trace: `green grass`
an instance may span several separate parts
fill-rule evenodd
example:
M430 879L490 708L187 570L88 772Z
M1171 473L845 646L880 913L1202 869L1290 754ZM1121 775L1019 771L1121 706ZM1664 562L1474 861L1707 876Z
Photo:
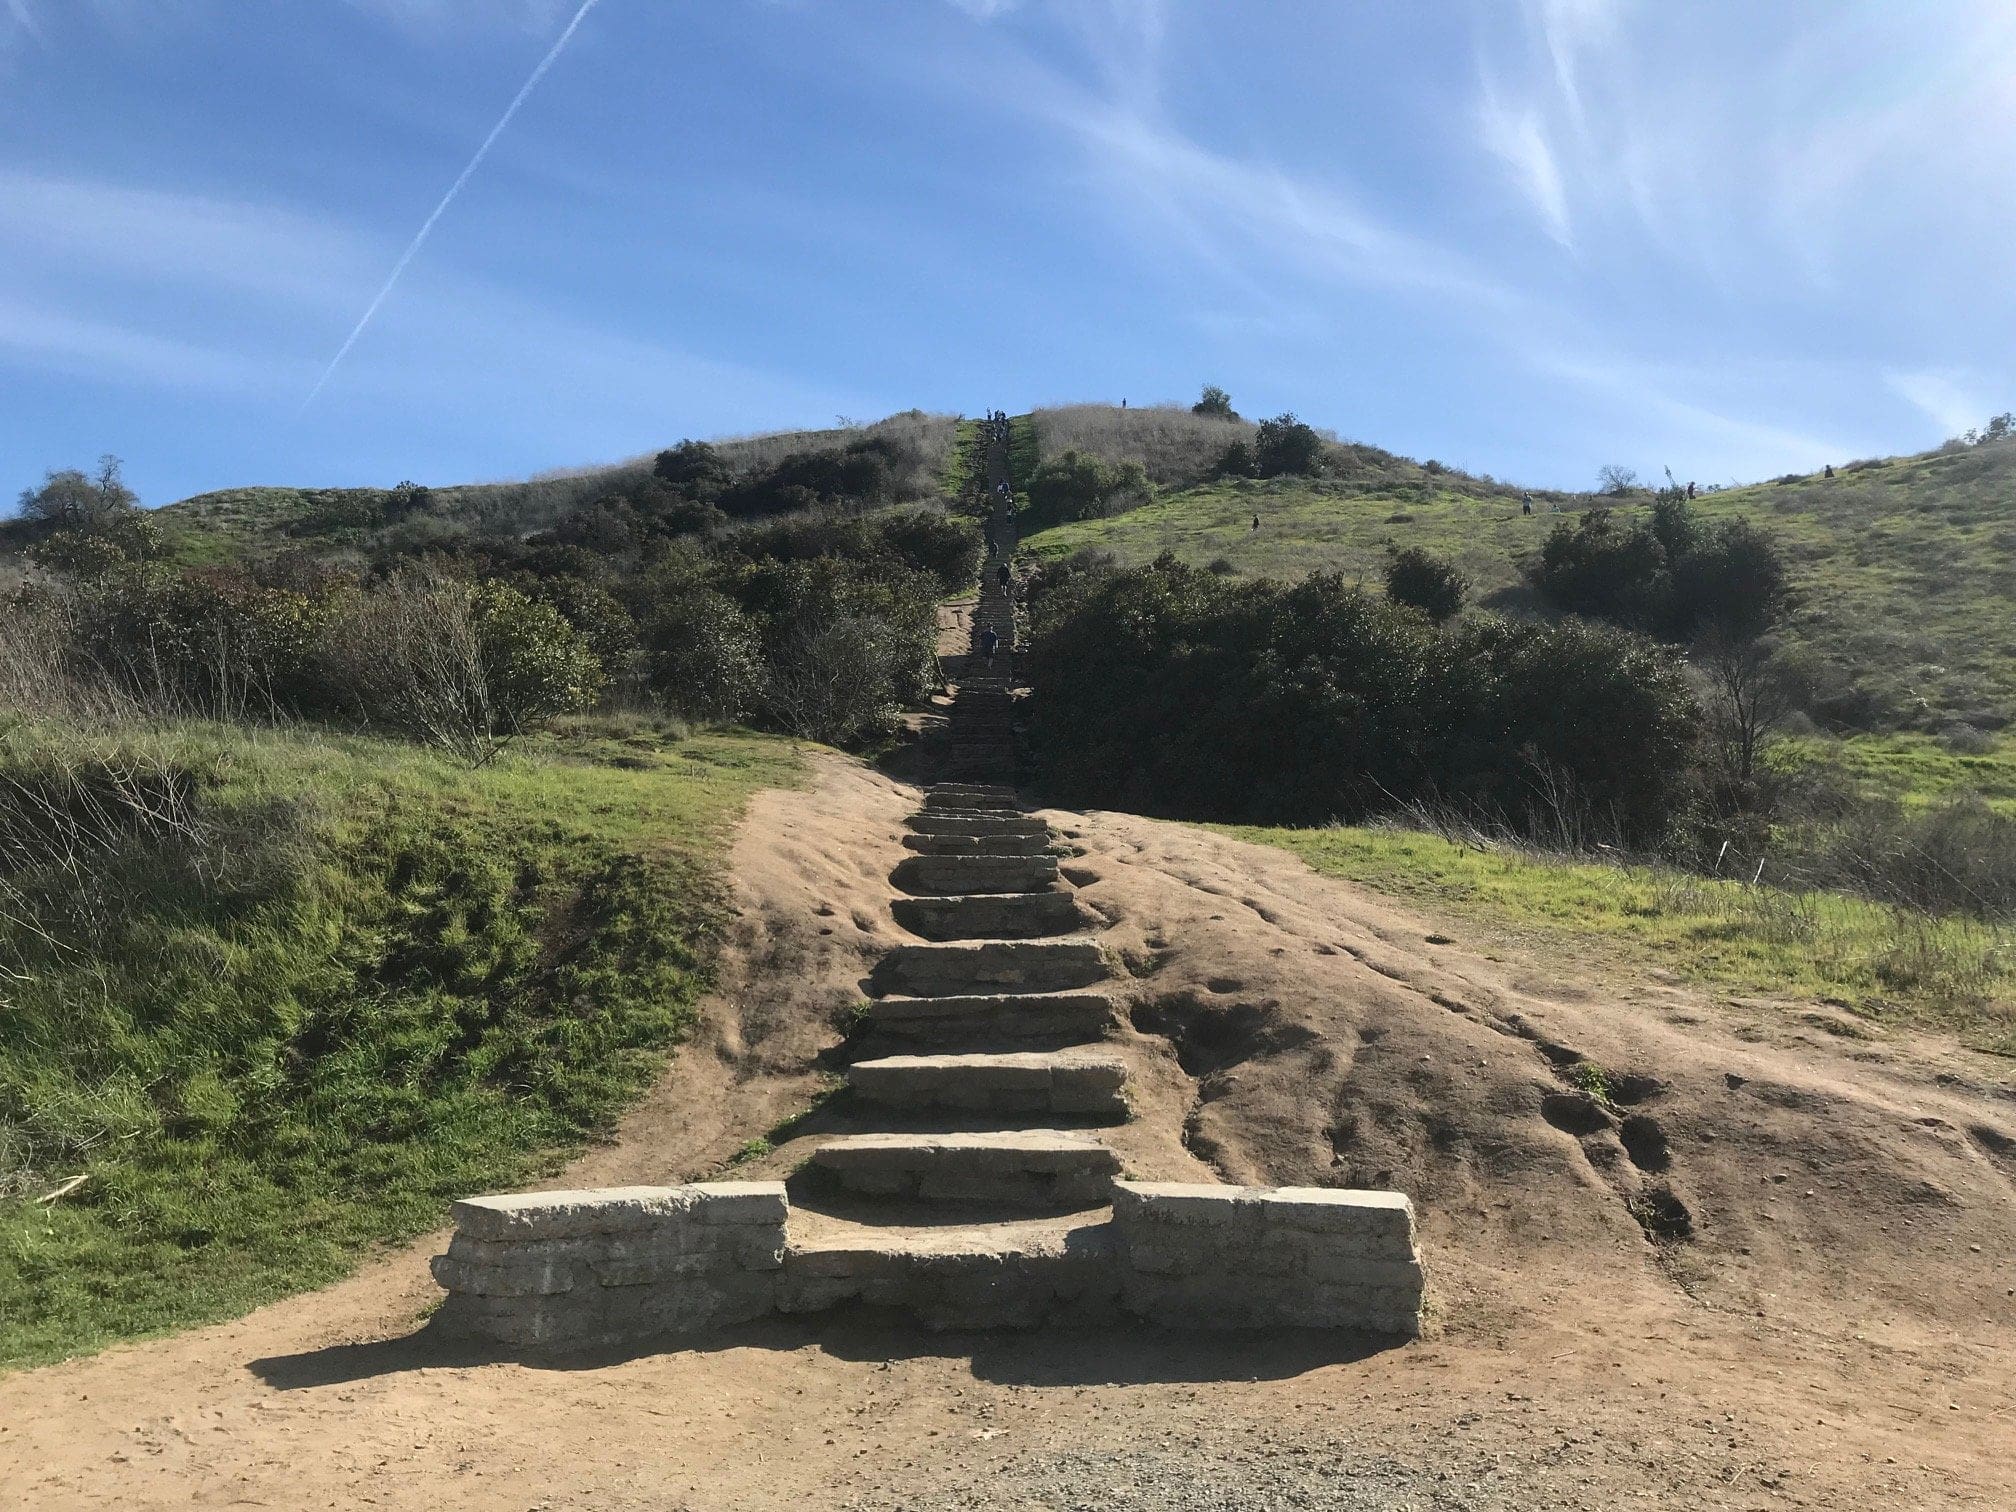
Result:
M1740 514L1771 530L1786 550L1799 599L1790 633L1882 696L1906 723L1926 727L1979 714L1985 726L2016 717L2016 447L2006 444L1838 468L1837 475L1732 489L1700 498L1696 508L1709 520ZM1095 545L1137 564L1167 551L1197 566L1222 558L1243 573L1294 578L1315 570L1330 570L1377 584L1389 547L1422 546L1454 561L1471 579L1478 602L1524 602L1519 567L1552 529L1554 494L1536 494L1536 515L1521 517L1515 493L1474 492L1474 482L1425 476L1403 481L1223 480L1169 492L1153 504L1114 518L1073 523L1030 535L1023 548L1048 557Z
M1025 494L1041 460L1037 428L1033 417L1029 415L1011 417L1009 425L1008 458L1009 478L1014 491L1019 496Z
M796 782L800 765L789 743L740 733L673 738L636 726L584 724L472 771L419 748L368 739L195 725L95 736L48 725L0 725L0 842L12 865L0 871L0 1364L20 1366L229 1315L344 1274L371 1246L434 1226L453 1197L518 1183L553 1168L650 1083L710 980L722 910L721 839L753 790ZM115 772L170 773L186 795L167 833L125 810L106 846L73 869L35 851L49 811L21 793L64 794L63 771L101 785ZM85 1183L53 1205L35 1200L80 1173Z
M1782 740L1774 750L1774 760L1791 767L1817 763L1840 771L1862 797L1891 798L1913 809L1924 808L1966 792L1975 793L1996 810L2016 816L2016 738L2004 732L1985 753L1973 754L1956 753L1931 736L1911 731L1878 735L1857 735L1841 740L1806 738Z
M1974 1049L2016 1056L2016 929L1902 913L1832 893L1787 893L1655 868L1574 862L1497 848L1482 850L1423 832L1381 828L1287 829L1219 826L1226 834L1291 850L1320 872L1418 903L1570 958L1600 957L1634 969L1662 968L1689 982L1734 993L1827 1002L1881 1023L1950 1031Z

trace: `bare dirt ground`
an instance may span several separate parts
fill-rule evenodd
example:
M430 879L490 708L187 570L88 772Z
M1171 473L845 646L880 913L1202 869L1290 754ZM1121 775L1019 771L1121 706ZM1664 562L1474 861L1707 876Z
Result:
M1427 1337L1397 1349L1308 1334L1219 1338L1148 1333L932 1336L873 1315L765 1323L686 1346L608 1357L501 1360L456 1353L420 1328L436 1293L424 1268L441 1239L383 1255L346 1282L222 1325L0 1380L0 1504L37 1507L744 1508L1935 1508L2015 1506L2016 1106L2003 1068L1935 1042L1840 1038L1811 1015L1530 958L1311 873L1289 855L1126 815L1053 815L1080 854L1066 863L1127 966L1132 1029L1119 1037L1142 1087L1125 1155L1147 1175L1213 1170L1233 1181L1399 1185L1417 1200L1432 1297ZM568 1182L664 1181L703 1174L811 1097L868 961L895 939L887 879L911 793L847 761L822 757L816 786L757 799L732 855L741 916L727 976L699 1034L611 1143L579 1160ZM1615 1107L1588 1099L1572 1082L1583 1061L1602 1066Z

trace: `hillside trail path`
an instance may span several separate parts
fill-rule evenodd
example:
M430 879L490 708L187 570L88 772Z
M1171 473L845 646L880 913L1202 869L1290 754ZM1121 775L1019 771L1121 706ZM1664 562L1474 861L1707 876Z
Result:
M1139 1174L1250 1183L1398 1186L1416 1199L1431 1293L1424 1338L1401 1346L1313 1334L1174 1335L1140 1327L938 1334L872 1313L813 1315L599 1354L503 1359L439 1340L423 1327L444 1234L387 1250L342 1282L218 1325L0 1379L0 1505L42 1508L1053 1508L1996 1508L2016 1505L2009 1409L2016 1383L2016 1104L2007 1069L1941 1042L1834 1022L1826 1010L1728 999L1391 903L1270 848L1126 814L1041 811L1063 881L1122 974L1102 986L1119 1018L1101 1046L1124 1063L1134 1116L1099 1132ZM840 756L812 752L808 784L754 799L727 858L737 907L721 980L694 1036L613 1136L541 1187L677 1181L718 1173L749 1137L774 1128L776 1149L735 1174L778 1175L839 1126L817 1096L852 1057L844 1030L879 964L921 943L912 927L945 900L892 894L890 875L917 856L919 790ZM1610 1101L1579 1091L1574 1066L1605 1067ZM948 626L947 658L971 646L971 618Z

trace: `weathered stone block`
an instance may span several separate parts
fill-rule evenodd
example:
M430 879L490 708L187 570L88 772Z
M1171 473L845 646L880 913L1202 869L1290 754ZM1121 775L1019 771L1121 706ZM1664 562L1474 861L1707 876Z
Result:
M692 1214L695 1221L707 1225L784 1224L789 1212L785 1186L780 1182L729 1181L697 1184L686 1189L696 1194Z
M544 1261L531 1256L499 1264L477 1264L444 1255L431 1258L430 1267L435 1281L446 1290L482 1297L526 1298L566 1293L575 1289L583 1267L581 1261Z
M1410 1199L1400 1192L1313 1188L1276 1188L1263 1191L1259 1199L1269 1225L1316 1233L1401 1238L1412 1244L1413 1210Z
M452 1205L458 1232L482 1240L562 1239L651 1228L684 1215L694 1203L692 1187L632 1187L591 1190L539 1192L470 1198Z
M1115 1220L1124 1229L1131 1225L1199 1226L1229 1229L1257 1230L1260 1220L1258 1189L1194 1183L1155 1183L1120 1181L1115 1183Z

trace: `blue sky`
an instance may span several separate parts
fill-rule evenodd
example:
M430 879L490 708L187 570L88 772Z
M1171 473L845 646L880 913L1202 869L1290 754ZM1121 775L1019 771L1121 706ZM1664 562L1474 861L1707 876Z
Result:
M487 480L639 454L680 439L879 416L909 406L968 412L1084 399L1185 400L1215 381L1250 415L1291 409L1348 437L1536 485L1585 486L1604 461L1718 481L1927 446L2016 403L2016 67L2016 10L2003 1L1336 0L597 0L331 372L412 240L581 9L580 0L0 0L0 490L112 450L150 504L225 485Z

